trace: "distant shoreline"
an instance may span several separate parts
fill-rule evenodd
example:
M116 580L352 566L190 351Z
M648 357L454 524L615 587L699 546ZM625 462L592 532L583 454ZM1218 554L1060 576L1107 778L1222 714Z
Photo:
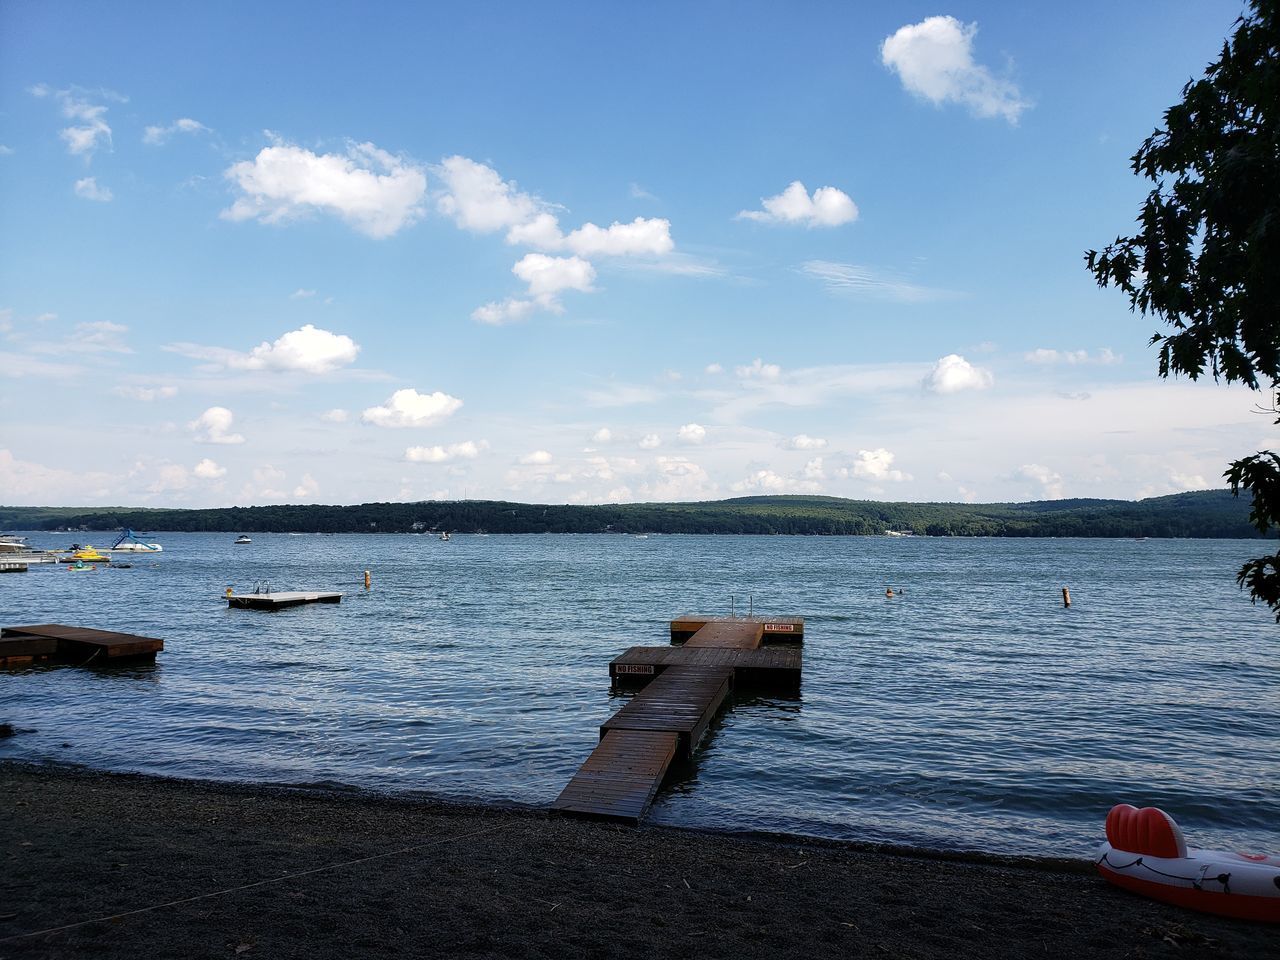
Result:
M479 500L341 505L286 505L192 509L37 507L0 507L0 528L66 532L115 531L125 528L143 531L242 533L456 533L739 534L825 536L1029 537L1244 539L1264 539L1249 520L1250 500L1218 489L1134 501L1086 499L997 504L884 502L810 496L749 497L707 502L605 505L532 504Z

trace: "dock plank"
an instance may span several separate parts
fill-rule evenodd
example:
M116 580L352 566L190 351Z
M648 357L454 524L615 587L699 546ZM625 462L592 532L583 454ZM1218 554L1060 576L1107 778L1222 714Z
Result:
M792 617L735 617L688 614L674 619L670 623L671 642L678 644L685 642L705 626L714 623L759 623L763 631L762 643L803 643L805 624L804 618Z
M733 621L708 623L698 630L684 644L685 648L693 647L730 648L747 650L759 648L763 638L763 626L760 622L750 621Z
M552 805L552 812L580 817L613 820L634 824L639 822L654 798L678 749L680 737L674 733L619 729L606 735Z
M795 646L773 646L750 650L708 647L637 646L630 648L609 663L611 685L615 688L636 688L644 686L671 667L681 664L695 666L728 667L734 672L733 687L735 691L746 690L790 693L799 689L803 662L802 649Z
M0 643L11 640L43 640L56 642L56 654L61 658L80 660L93 659L111 661L154 656L163 650L164 643L162 639L110 631L59 624L38 624L3 628L0 632Z
M616 714L601 726L601 737L614 730L648 730L677 733L680 738L680 757L689 759L731 689L733 671L727 667L678 665L668 669L650 683Z

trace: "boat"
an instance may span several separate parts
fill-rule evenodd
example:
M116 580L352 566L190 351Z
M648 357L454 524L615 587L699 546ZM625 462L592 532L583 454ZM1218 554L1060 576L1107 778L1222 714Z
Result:
M73 545L72 552L60 561L67 563L110 563L110 557L91 546L85 546Z
M1280 923L1280 857L1189 848L1178 825L1170 815L1155 807L1139 809L1127 803L1114 806L1106 819L1106 840L1095 863L1102 877L1122 888L1187 908L1254 921Z
M0 554L7 553L18 553L30 551L31 549L27 542L27 538L11 534L0 534Z
M81 560L76 560L70 563L65 569L70 572L73 571L96 570L96 566L92 564L88 564Z
M240 535L235 539L234 544L244 545L245 544L251 544L252 540L249 536L245 535Z
M451 541L451 534L447 531L443 531L439 536L440 541Z
M116 552L138 552L151 553L162 552L162 546L158 543L142 541L131 529L125 528L115 543L109 549Z

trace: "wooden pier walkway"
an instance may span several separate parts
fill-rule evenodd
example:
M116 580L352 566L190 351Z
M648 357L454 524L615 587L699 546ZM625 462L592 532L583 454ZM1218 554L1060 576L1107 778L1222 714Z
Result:
M798 692L802 662L798 641L803 637L803 619L765 621L753 618L705 618L685 617L671 623L672 647L632 647L608 665L613 687L640 687L635 697L600 727L600 744L551 806L554 813L637 824L647 810L675 760L690 761L712 721L733 690L747 687L789 693ZM787 647L760 648L765 641L789 641Z
M0 628L0 667L15 667L50 661L69 662L79 664L111 664L125 661L154 660L157 653L163 650L164 643L161 639L108 631L57 624L41 624Z

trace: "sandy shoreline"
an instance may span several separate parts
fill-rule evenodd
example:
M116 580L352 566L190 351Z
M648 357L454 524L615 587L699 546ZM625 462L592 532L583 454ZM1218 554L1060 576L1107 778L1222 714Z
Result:
M0 876L0 957L352 956L569 957L1156 957L1169 956L1280 957L1280 930L1179 911L1106 886L1084 863L905 854L805 839L714 834L654 827L633 829L550 818L542 811L461 805L359 792L329 792L172 780L16 763L0 763L0 842L5 860ZM142 912L33 937L22 934L131 911Z

